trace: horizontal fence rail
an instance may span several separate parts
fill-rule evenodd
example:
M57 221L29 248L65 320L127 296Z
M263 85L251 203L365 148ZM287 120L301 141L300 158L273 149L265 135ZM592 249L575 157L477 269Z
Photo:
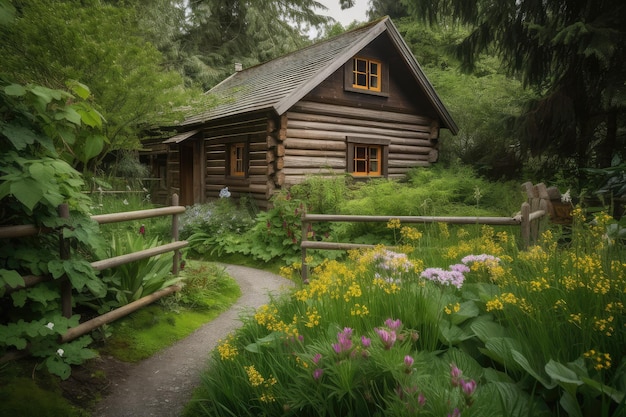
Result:
M174 252L172 271L174 275L178 275L180 260L180 250L188 246L188 241L178 241L178 215L185 212L185 207L178 205L178 197L175 193L172 197L172 206L152 209L98 215L94 215L90 218L99 224L107 224L166 216L172 216L172 238L173 242L131 253L93 262L90 264L97 272L169 252ZM169 294L178 291L181 287L177 285L172 285L126 305L94 318L68 330L61 338L61 342L68 342L103 325L122 317ZM0 226L0 238L21 238L53 233L56 229L40 227L33 225ZM71 317L72 293L71 284L66 276L57 279L61 286L61 301L63 316ZM14 288L5 285L5 294L34 286L40 283L54 280L48 275L42 276L28 275L22 277L25 284ZM69 257L69 239L60 238L60 252L62 260ZM63 218L69 217L69 210L67 205L60 205L59 210L59 216Z
M526 192L528 201L522 203L520 212L513 217L445 216L370 216L348 215L316 214L303 214L302 219L302 239L301 244L302 278L305 283L308 279L308 268L306 262L307 249L334 250L345 250L373 248L375 245L349 243L308 241L308 232L312 224L318 222L388 222L395 219L405 224L423 224L436 223L459 224L474 224L504 226L516 226L520 227L524 247L528 247L532 241L537 239L539 228L539 221L547 217L551 209L550 201L546 187L542 183L535 186L530 183L524 183L521 188Z

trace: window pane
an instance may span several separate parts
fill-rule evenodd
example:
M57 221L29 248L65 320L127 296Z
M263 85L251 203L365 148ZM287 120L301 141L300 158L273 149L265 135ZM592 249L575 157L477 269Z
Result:
M364 173L367 172L366 167L367 167L366 162L365 160L355 160L355 167L354 172L360 173Z
M364 60L358 59L354 60L356 61L355 67L356 71L365 73L367 70L367 62Z
M370 83L369 87L373 89L378 89L378 77L372 76L370 78Z
M368 149L364 147L355 147L355 158L358 159L365 159L367 155L366 150Z
M361 86L367 86L367 76L366 74L358 73L356 75L356 80L355 84Z
M378 73L378 64L374 62L370 62L370 73L374 75L377 75Z
M369 168L369 172L373 174L375 174L379 172L378 165L378 163L379 162L370 160Z

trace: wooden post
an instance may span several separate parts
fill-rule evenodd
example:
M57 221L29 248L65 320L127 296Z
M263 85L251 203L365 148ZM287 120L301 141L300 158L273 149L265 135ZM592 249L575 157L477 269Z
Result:
M66 318L70 318L72 315L72 288L71 283L66 274L65 274L60 278L61 294L61 301L62 315ZM66 260L70 259L70 250L69 241L64 238L63 228L61 230L59 236L60 258L62 260ZM58 206L58 216L64 219L69 219L69 206L65 203Z
M178 214L172 214L172 239L174 242L179 240L179 233ZM181 257L180 250L175 250L174 253L173 260L172 275L178 275L179 271L180 259ZM176 194L172 194L172 206L179 206L179 196Z
M521 235L523 244L525 249L529 248L530 240L530 234L531 230L530 223L530 205L528 202L524 202L521 207Z
M305 246L302 246L301 249L302 270L301 275L303 283L308 283L308 272L306 262L307 251ZM308 240L308 222L305 218L307 214L302 214L302 239L301 237L302 244Z

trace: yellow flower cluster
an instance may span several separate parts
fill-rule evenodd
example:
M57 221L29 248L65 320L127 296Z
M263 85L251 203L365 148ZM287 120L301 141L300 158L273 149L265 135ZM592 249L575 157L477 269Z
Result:
M310 281L308 285L295 293L295 297L298 301L317 300L323 300L326 296L336 300L346 293L345 283L353 283L356 276L356 271L350 268L347 263L343 264L333 260L326 261L314 269L313 273L316 278Z
M449 304L444 307L444 312L449 315L453 313L456 313L460 311L460 307L461 307L459 302L457 302L453 304Z
M609 353L596 352L593 348L583 354L584 357L590 360L593 365L594 369L599 371L605 369L609 369L611 366L611 357Z
M570 317L568 321L573 324L579 327L581 326L582 322L582 314L580 313L571 313L569 317Z
M234 339L231 334L226 341L219 340L221 341L217 348L219 354L222 361L230 360L234 360L234 358L238 355L238 351L230 342Z
M244 368L247 374L249 382L251 386L256 387L263 385L265 381L264 377L257 371L254 365L249 365L251 366L245 366Z
M399 229L401 228L401 224L400 220L396 218L393 218L389 220L387 224L387 228L392 229Z
M601 332L605 335L609 337L613 335L614 329L613 324L614 318L612 315L605 319L594 317L594 330Z
M350 312L352 316L360 316L360 317L368 315L369 313L367 306L356 303Z
M378 277L373 279L373 285L374 285L379 288L387 294L395 294L399 292L400 291L400 287L397 283L388 281Z
M349 302L351 298L357 298L361 296L362 292L360 287L358 283L353 281L349 286L343 297L345 302Z
M532 292L540 292L542 291L550 288L550 284L548 283L547 279L543 277L539 277L529 282L530 290Z
M456 235L458 239L466 239L468 236L469 238L469 233L466 229L462 228L459 228L457 231Z
M288 324L277 318L278 310L275 305L267 305L267 304L258 308L254 316L256 322L270 331L275 331L284 333L290 337L297 337L299 333L296 325L297 323L297 317L294 316L292 323Z
M418 230L415 228L406 226L401 228L400 232L403 239L414 242L417 241L422 238L423 234Z
M319 325L320 323L321 316L318 312L317 308L313 307L311 308L307 308L306 314L307 320L305 324L306 327L312 328Z
M503 310L505 304L518 305L521 309L525 311L531 309L527 304L525 299L518 299L513 293L507 292L508 293L503 293L493 299L486 302L486 309L488 312L494 310Z

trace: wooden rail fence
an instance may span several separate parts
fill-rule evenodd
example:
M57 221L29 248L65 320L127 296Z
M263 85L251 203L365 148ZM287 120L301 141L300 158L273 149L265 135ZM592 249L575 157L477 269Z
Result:
M305 282L308 278L308 268L306 262L307 250L312 249L339 250L348 250L374 247L375 245L347 243L312 241L308 240L308 232L312 223L321 222L388 222L393 219L397 219L403 224L420 223L474 224L508 226L520 226L522 241L525 248L537 239L540 227L540 221L548 216L555 217L554 203L558 200L560 203L560 193L554 188L547 189L544 184L533 185L531 182L522 184L522 190L526 193L527 201L522 203L520 212L511 217L461 217L439 216L372 216L310 214L305 213L302 217L302 239L301 244L302 278Z
M123 222L172 215L172 225L171 230L172 242L155 247L127 254L92 262L91 266L98 271L122 265L168 252L174 252L172 271L174 275L178 275L180 262L180 250L188 245L188 241L179 241L178 226L178 215L185 212L185 206L179 206L178 197L175 193L172 197L172 205L167 207L90 216L90 218L100 224ZM125 316L136 310L180 289L176 284L149 295L71 328L61 337L61 342L67 342L91 331L96 328ZM17 238L55 232L49 228L43 228L32 225L18 225L12 226L0 227L0 238ZM59 279L61 287L61 302L63 315L69 318L72 314L72 289L70 281L65 276ZM51 276L36 276L31 275L22 277L25 283L21 286L13 288L5 286L5 294L25 288L31 287L39 283L52 280ZM69 240L61 236L59 247L61 259L69 259ZM59 207L59 216L63 218L69 218L69 209L66 203Z

